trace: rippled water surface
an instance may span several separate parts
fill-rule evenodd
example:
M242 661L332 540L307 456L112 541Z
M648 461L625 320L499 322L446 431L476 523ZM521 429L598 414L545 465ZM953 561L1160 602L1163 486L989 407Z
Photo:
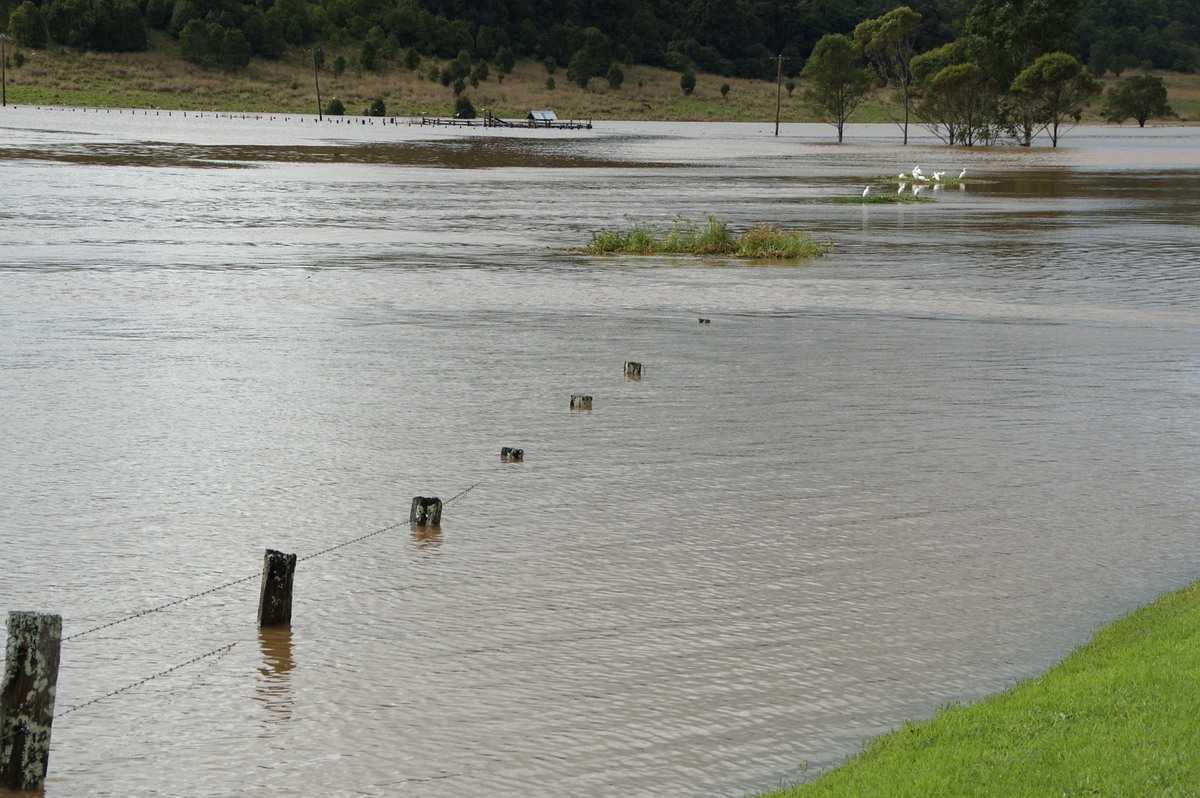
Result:
M593 131L508 132L7 107L0 114L0 419L0 609L61 612L65 634L47 795L739 796L833 766L870 736L950 702L998 691L1060 659L1102 622L1200 576L1196 495L1200 441L1200 130L1079 127L1058 148L945 149L929 138L901 149L894 127L851 127L847 145L830 145L830 127L747 125L599 124ZM731 261L584 256L575 252L598 229L714 214L738 228L769 221L833 239L833 255L812 263L751 266ZM982 181L930 192L939 202L892 207L831 204L914 164ZM299 553L293 625L286 631L256 629L258 574L265 547ZM451 499L437 532L407 526L409 501L419 494ZM117 625L99 627L245 577L246 581ZM500 463L501 446L523 447L525 463ZM575 392L595 397L591 413L568 409ZM625 360L644 363L640 382L623 377Z

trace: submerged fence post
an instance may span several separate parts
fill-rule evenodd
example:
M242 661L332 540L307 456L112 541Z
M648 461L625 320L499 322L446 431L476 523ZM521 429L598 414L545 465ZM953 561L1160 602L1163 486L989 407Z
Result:
M419 496L413 498L410 513L410 525L417 526L439 526L442 507L442 502L436 497L425 497Z
M6 665L0 689L0 788L22 791L40 788L47 772L61 639L61 616L31 612L10 611L8 615Z
M501 460L504 462L522 462L524 453L522 448L502 447L501 452Z
M641 378L642 374L642 364L639 362L626 361L624 364L624 373L627 378L637 380Z
M297 554L287 554L268 548L265 552L261 587L258 620L260 627L287 625L291 622L294 573L297 558Z
M592 410L592 396L588 395L572 395L570 405L571 409L586 410Z

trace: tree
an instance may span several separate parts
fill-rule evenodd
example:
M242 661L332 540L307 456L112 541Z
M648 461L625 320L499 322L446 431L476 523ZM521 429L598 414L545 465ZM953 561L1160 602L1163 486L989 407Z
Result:
M981 68L998 87L1008 87L1020 71L1031 64L1040 55L1051 52L1075 50L1075 27L1081 0L977 0L966 20L963 39L971 61Z
M476 110L470 100L466 95L459 95L456 100L454 117L461 119L472 119L476 118Z
M720 92L723 100L726 100L731 88L730 84L726 83L722 83L720 87Z
M345 112L344 104L338 98L332 98L327 104L324 110L324 115L335 116L342 116Z
M859 65L859 61L850 39L842 34L827 34L819 40L801 73L812 81L812 86L802 92L802 101L823 121L836 127L838 141L842 142L845 123L864 100L872 93L873 83L870 73Z
M624 72L615 61L610 67L606 76L606 79L610 89L617 90L622 86L625 78Z
M385 102L380 98L376 98L371 104L364 115L379 117L386 116L386 107Z
M916 40L923 17L906 6L902 6L881 17L864 21L855 28L853 36L855 44L882 77L895 89L903 110L903 143L907 145L910 114L910 91L912 83L911 61L916 56Z
M1167 102L1167 90L1161 77L1146 75L1136 75L1122 80L1108 90L1104 115L1109 122L1120 123L1131 117L1137 121L1140 127L1144 127L1146 121L1152 118L1175 117L1175 113Z
M688 70L683 73L680 79L680 86L685 95L691 95L695 88L696 84L696 76L692 71Z
M32 48L44 48L48 42L48 36L45 23L40 8L30 0L26 0L13 11L9 19L8 31L19 43Z
M958 43L952 43L915 57L912 63L914 80L921 97L916 112L923 125L949 145L971 146L982 139L989 139L998 114L997 96L993 83L977 64L963 60L963 48Z
M1010 89L1012 97L1024 110L1023 139L1021 143L1025 146L1030 146L1033 126L1040 124L1050 132L1052 144L1056 148L1061 130L1068 120L1080 121L1084 103L1101 93L1101 86L1084 68L1078 59L1065 53L1058 52L1043 55L1018 75Z

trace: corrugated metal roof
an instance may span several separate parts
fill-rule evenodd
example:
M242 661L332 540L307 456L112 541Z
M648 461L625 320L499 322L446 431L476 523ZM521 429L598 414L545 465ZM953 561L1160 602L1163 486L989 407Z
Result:
M554 112L549 110L531 110L527 118L536 121L556 121L557 118Z

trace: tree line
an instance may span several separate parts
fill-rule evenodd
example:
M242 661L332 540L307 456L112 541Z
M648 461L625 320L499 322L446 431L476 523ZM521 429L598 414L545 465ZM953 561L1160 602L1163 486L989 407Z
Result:
M1023 146L1030 146L1034 137L1045 130L1055 147L1064 131L1080 121L1084 105L1101 93L1101 85L1072 51L1079 0L977 0L958 39L922 52L917 47L922 16L906 5L857 25L851 35L827 34L817 44L803 69L811 84L801 97L819 118L835 126L841 142L845 124L861 103L874 94L881 80L892 86L906 145L912 116L948 144L968 146L1010 138ZM1125 79L1110 90L1104 114L1113 122L1133 117L1143 126L1147 118L1172 115L1162 78L1144 75Z
M410 49L424 56L449 59L467 50L476 58L492 62L501 57L549 59L566 68L575 60L581 75L604 76L612 62L636 63L747 78L774 79L776 56L783 55L789 76L797 74L823 35L851 33L860 21L885 15L894 5L884 0L24 0L0 0L0 28L27 47L40 47L52 43L101 51L145 49L148 29L164 30L184 42L184 54L231 68L243 65L249 56L278 57L289 49L324 43L332 47L369 48L378 64L403 57ZM1074 16L1062 50L1077 56L1095 76L1136 68L1192 71L1200 66L1200 2L1183 0L1067 0ZM911 0L909 7L923 20L914 43L922 52L955 41L967 32L969 19L986 0ZM1060 5L1056 0L1004 0L1019 17L1036 8Z

